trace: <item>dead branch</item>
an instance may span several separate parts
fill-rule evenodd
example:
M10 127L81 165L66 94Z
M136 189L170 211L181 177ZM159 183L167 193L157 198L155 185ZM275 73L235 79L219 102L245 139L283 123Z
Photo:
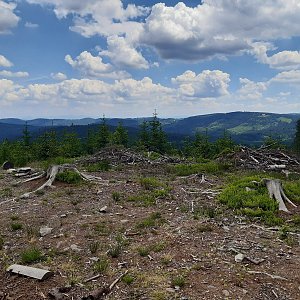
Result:
M250 274L259 274L266 275L272 278L272 279L276 279L283 280L287 281L287 279L283 277L277 275L273 275L265 272L255 271L246 271Z
M107 295L111 293L116 284L128 273L128 270L122 274L117 278L108 286L94 290L89 296L81 298L83 299L81 300L100 300Z

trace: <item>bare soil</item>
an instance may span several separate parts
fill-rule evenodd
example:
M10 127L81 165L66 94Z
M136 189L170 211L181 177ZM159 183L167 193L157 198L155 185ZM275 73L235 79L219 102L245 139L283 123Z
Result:
M299 236L295 234L289 242L279 239L278 231L265 228L262 224L249 223L244 217L238 216L218 203L216 196L222 185L222 177L205 174L205 182L201 182L201 176L176 177L167 173L167 166L127 166L119 166L115 171L92 173L110 181L108 185L97 183L85 183L74 185L56 182L55 187L28 199L1 203L6 200L32 190L40 185L42 181L23 184L16 184L20 180L3 171L0 175L0 233L4 242L0 255L0 299L22 299L26 300L51 299L48 294L51 289L71 285L70 290L65 294L63 299L80 299L96 289L109 285L121 274L128 270L127 281L122 279L105 299L151 299L155 300L174 299L190 300L207 299L300 299L300 255ZM42 282L34 279L7 273L5 268L14 263L22 263L21 255L24 250L34 247L40 249L44 256L42 260L29 265L36 267L48 269L54 272L54 276ZM128 201L128 197L145 191L139 182L140 176L154 176L169 187L169 195L157 199L154 205L146 206L141 202ZM237 252L260 262L256 264L246 259L241 262L234 261ZM99 258L109 263L107 270L102 271L94 266ZM160 213L153 225L142 222L152 214ZM38 234L42 226L53 228L51 233L43 237ZM13 230L10 223L22 223L22 230ZM118 244L120 252L115 258L110 255L112 249L116 249ZM119 192L122 198L116 202L112 196L113 192ZM98 274L102 276L87 283L84 281ZM104 206L108 206L106 212L99 212ZM148 250L141 255L141 248ZM134 281L129 283L128 276Z

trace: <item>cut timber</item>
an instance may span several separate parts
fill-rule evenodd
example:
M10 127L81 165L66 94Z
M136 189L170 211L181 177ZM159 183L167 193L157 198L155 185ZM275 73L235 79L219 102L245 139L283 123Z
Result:
M77 168L73 165L70 165L67 164L63 165L55 165L48 168L47 172L33 178L28 179L23 182L26 182L36 180L41 178L45 175L47 180L45 183L35 190L21 195L20 198L29 198L31 195L44 189L47 187L53 187L53 182L55 181L57 174L58 174L66 170L71 170L77 173L81 176L83 180L88 181L96 181L99 183L103 184L108 185L108 181L103 179L99 177L93 176L79 172Z
M278 202L279 206L279 210L287 212L289 212L289 211L286 206L284 201L288 202L290 204L295 207L297 206L285 195L285 194L282 187L281 181L278 179L263 179L262 182L267 188L269 193L269 197L276 200Z
M7 268L7 272L10 272L16 274L22 275L40 280L44 280L47 279L53 275L53 272L49 272L51 271L31 267L15 264Z

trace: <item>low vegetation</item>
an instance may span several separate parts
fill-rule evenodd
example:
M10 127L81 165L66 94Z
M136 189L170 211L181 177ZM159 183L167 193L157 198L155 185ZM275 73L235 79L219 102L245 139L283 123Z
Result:
M59 181L64 182L70 184L77 184L81 182L82 182L82 180L81 176L77 172L69 170L64 170L66 171L61 172L56 175L56 179Z
M24 264L29 264L41 261L44 258L41 251L38 248L34 247L33 248L29 248L25 250L21 253L21 262Z

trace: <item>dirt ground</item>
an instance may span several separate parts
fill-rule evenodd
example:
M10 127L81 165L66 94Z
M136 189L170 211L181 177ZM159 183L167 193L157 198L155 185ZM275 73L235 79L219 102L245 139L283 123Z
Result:
M104 299L151 299L155 300L174 299L188 300L209 299L300 299L300 255L299 236L295 234L289 243L280 239L278 231L267 228L260 224L251 223L241 216L235 216L233 212L218 204L216 196L222 184L222 179L212 175L205 175L205 182L201 176L177 177L169 174L164 166L155 167L135 166L123 166L113 171L90 173L109 180L108 185L100 183L84 183L76 185L55 182L56 187L37 194L30 198L2 203L39 186L42 181L23 184L16 178L2 170L0 176L0 235L3 241L0 253L0 299L24 300L51 299L48 294L51 289L70 286L61 299L81 299L96 289L109 285L128 269L128 273ZM34 248L40 249L42 256L40 261L28 265L53 271L55 275L44 281L37 280L7 273L5 268L14 263L22 263L22 254L25 250ZM142 193L151 193L139 183L140 176L157 177L169 193L157 197L154 205L148 205L141 201L128 201L128 197ZM41 238L39 231L43 225L52 228L51 233ZM247 257L241 262L236 262L235 257L240 252ZM20 229L13 229L12 223L22 224ZM100 275L97 279L85 282L94 275ZM101 212L101 208L106 207L105 212Z

